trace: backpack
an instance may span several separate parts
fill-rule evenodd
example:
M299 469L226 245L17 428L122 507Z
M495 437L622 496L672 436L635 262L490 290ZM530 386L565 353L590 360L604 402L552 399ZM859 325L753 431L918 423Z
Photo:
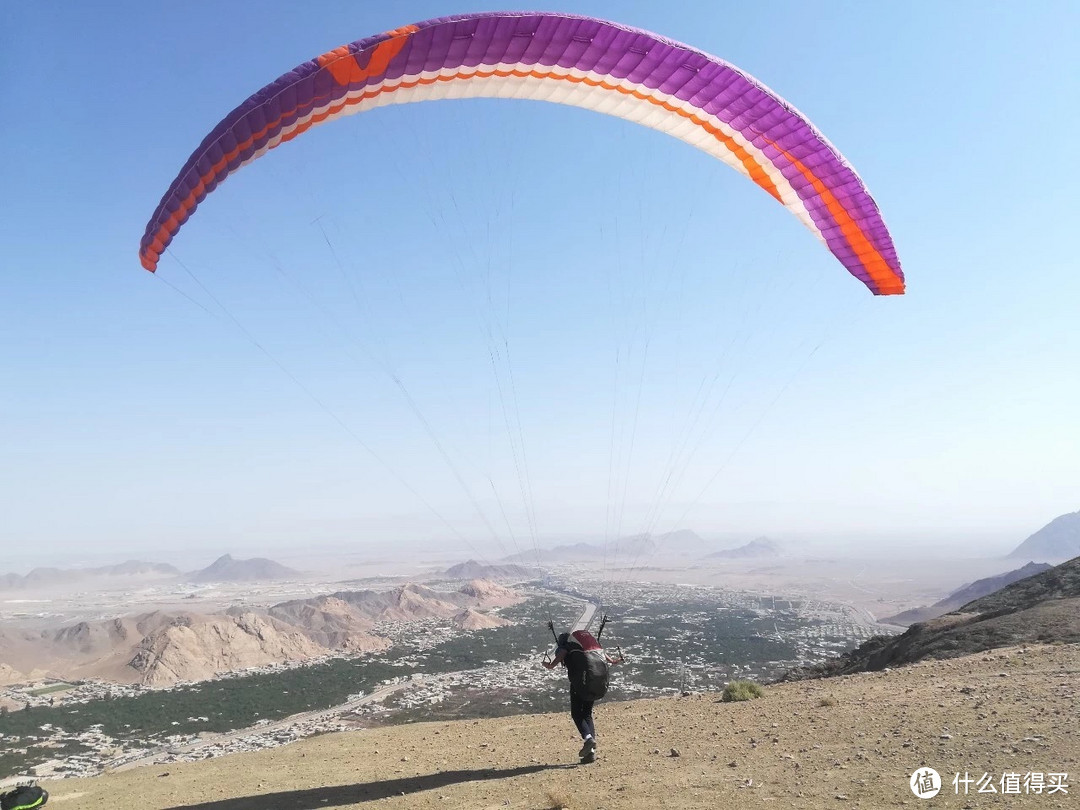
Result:
M31 808L39 808L45 805L48 799L48 792L35 785L23 785L0 795L0 810L31 810Z
M579 682L571 681L571 690L576 694L589 700L598 700L604 697L608 689L609 669L606 657L599 643L588 631L579 630L571 633L567 643L567 659L572 655L581 655L585 657L585 663Z

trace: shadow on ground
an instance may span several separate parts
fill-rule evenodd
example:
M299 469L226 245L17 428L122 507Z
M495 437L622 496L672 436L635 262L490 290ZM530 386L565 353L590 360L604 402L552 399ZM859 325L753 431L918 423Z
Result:
M558 765L534 765L503 769L456 770L383 781L276 792L172 807L167 810L289 810L312 810L348 806L404 794L405 795L470 782L505 779L547 770L571 768L577 766L562 764Z

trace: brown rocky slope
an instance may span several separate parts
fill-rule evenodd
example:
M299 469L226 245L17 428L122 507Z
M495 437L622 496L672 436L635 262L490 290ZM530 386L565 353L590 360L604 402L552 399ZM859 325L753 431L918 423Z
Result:
M767 687L764 698L744 703L721 703L716 694L599 704L596 714L601 745L599 762L579 767L576 758L577 744L567 715L535 715L450 723L424 723L322 736L268 751L217 758L200 763L160 765L89 779L47 783L56 807L108 807L112 810L310 810L317 808L460 808L530 810L559 807L617 810L664 808L756 810L919 807L907 784L914 769L927 765L941 772L945 786L930 806L941 808L1073 808L1080 789L1080 726L1076 722L1080 645L1011 648L964 659L920 663L897 670ZM990 774L1068 772L1069 794L955 795L953 773Z
M783 678L789 680L811 677L825 677L864 671L874 671L922 660L958 657L1012 645L1039 643L1080 643L1080 556L1037 574L1012 583L997 591L970 602L952 612L931 620L914 624L900 636L875 636L853 650L820 665L790 671Z
M112 619L81 622L54 630L30 631L0 629L0 660L7 666L0 670L1 683L19 682L34 672L67 679L94 678L159 687L211 678L220 673L286 662L298 662L325 655L332 651L375 652L387 649L391 641L374 633L375 622L404 622L433 618L450 619L465 629L501 626L506 621L482 610L516 604L523 597L494 583L476 580L456 591L437 591L415 583L384 591L354 591L280 603L263 612L235 607L221 613L205 614L157 611Z

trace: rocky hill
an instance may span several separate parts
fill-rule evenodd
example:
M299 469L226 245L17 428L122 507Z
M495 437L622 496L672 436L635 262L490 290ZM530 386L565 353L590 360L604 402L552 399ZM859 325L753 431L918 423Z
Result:
M180 680L202 680L223 672L308 659L335 651L372 652L387 649L391 642L374 631L376 622L405 622L434 618L446 619L466 629L501 626L507 622L485 611L518 603L523 598L508 588L483 580L474 580L456 591L439 591L412 583L385 591L352 591L276 604L263 613L239 607L212 614L158 611L106 620L80 622L54 630L34 631L0 629L0 660L6 663L0 674L0 682L16 683L32 672L67 678L100 678L117 682L164 686Z
M710 544L693 530L682 529L665 533L656 537L656 545L657 553L661 555L670 554L697 557L703 556L708 550Z
M411 582L390 590L381 591L371 590L337 592L333 596L351 606L358 614L372 621L408 621L431 618L452 618L467 607L487 609L516 603L521 599L513 591L486 580L474 580L456 591L441 591Z
M270 616L300 629L311 639L325 648L362 652L378 651L390 647L389 641L372 633L373 621L354 606L336 596L325 596L312 599L298 600L282 603L271 607L268 612Z
M1080 556L1048 569L1042 573L1016 582L1007 587L973 601L961 607L958 612L987 614L1005 611L1015 611L1029 609L1050 601L1071 599L1080 597Z
M373 635L371 631L377 622L403 622L434 618L459 620L477 624L482 611L519 603L523 598L510 589L486 580L473 580L456 591L440 591L419 584L409 583L390 590L341 591L330 596L286 602L269 609L271 615L301 629L312 638L325 646L337 649L376 650L386 647L385 640ZM486 626L501 626L502 622L495 617L487 617L493 622Z
M306 659L327 654L331 648L311 636L305 629L269 616L242 609L210 614L159 611L113 619L81 622L52 631L0 631L0 659L19 664L11 668L25 675L36 673L69 679L98 678L119 683L138 683L151 686L167 686L179 680L203 680L222 672ZM357 633L340 646L350 649L384 649L388 642ZM18 682L17 673L8 673L8 682Z
M536 570L516 564L498 565L483 564L471 559L465 562L457 564L447 569L444 573L445 577L452 580L474 580L479 579L520 581L536 577ZM535 557L530 561L535 565Z
M438 591L419 585L410 583L387 591L366 590L337 592L333 596L348 604L361 615L373 621L389 621L396 622L432 618L449 618L457 614L465 605L467 599L464 595Z
M171 565L131 560L120 564L85 569L35 568L25 575L10 573L0 575L0 591L47 590L110 580L141 580L166 579L181 576L181 571Z
M631 535L611 540L606 545L586 542L559 545L539 550L539 560L545 564L584 562L607 558L609 562L617 560L625 564L640 563L657 555L701 557L708 548L707 542L692 530L682 529L655 536L648 534ZM534 551L525 551L505 558L507 562L536 563L538 554Z
M510 606L522 602L524 598L516 592L510 589L492 582L481 579L476 579L467 583L459 589L459 593L474 600L477 607L489 608Z
M34 671L66 678L100 678L120 683L139 683L152 686L166 686L181 680L202 680L221 672L309 658L328 652L299 629L269 617L249 612L204 615L184 612L172 613L157 611L123 618L79 623L53 631L27 632L6 631L0 637L0 659L19 662L22 673Z
M456 628L466 630L476 630L507 626L510 622L494 614L482 613L472 608L468 608L453 617L452 623Z
M746 810L930 807L1066 809L1075 806L1080 757L1080 729L1075 722L1080 645L1012 649L957 660L928 662L889 672L770 686L762 699L738 703L719 702L716 693L598 704L595 713L600 744L597 763L579 767L576 754L580 744L565 713L511 716L453 722L413 723L318 736L271 750L139 768L92 778L44 783L58 807L122 810L313 810L317 808L531 810L602 808L606 810L713 810L732 807ZM953 774L974 771L991 774L994 784L1005 772L1068 772L1069 793L998 795L956 795ZM938 769L943 780L941 795L922 803L910 791L909 775L923 764Z
M0 663L0 686L22 683L26 681L43 677L47 674L43 671L39 670L21 671L6 663ZM0 700L0 706L5 705Z
M995 592L1015 581L1029 577L1051 568L1050 564L1029 562L1021 568L996 576L984 578L963 586L939 601L930 606L911 609L881 620L885 623L905 626L935 618L955 610L976 599Z
M879 670L927 659L942 659L974 654L1012 645L1042 643L1080 643L1080 556L1039 574L1017 581L994 593L964 605L957 610L926 622L914 624L904 633L896 637L875 636L854 650L822 665L788 673L787 678L818 677Z
M769 558L781 556L782 550L778 543L766 537L760 537L742 546L736 548L723 550L707 555L707 559L742 559Z
M266 558L235 559L229 554L225 554L205 568L187 575L187 581L193 583L228 582L256 582L280 580L293 580L302 577L299 572Z
M539 559L542 564L556 564L593 561L607 558L611 560L617 559L628 562L640 557L651 556L657 549L657 543L648 535L636 535L610 541L605 551L605 545L585 542L558 545L550 548L539 549ZM537 552L530 550L504 558L506 562L537 563Z
M544 564L580 561L601 558L603 554L603 547L583 542L571 544L565 544L539 550L539 560ZM503 559L507 562L531 563L536 564L537 560L537 552L531 550L508 556Z
M137 681L148 686L166 686L181 681L197 681L211 678L220 673L277 663L306 660L325 653L326 649L313 641L296 628L270 617L250 612L237 615L211 616L185 615L149 634L139 643L125 668L137 673Z
M1027 538L1010 554L1008 558L1055 562L1072 558L1080 554L1080 511L1059 516Z

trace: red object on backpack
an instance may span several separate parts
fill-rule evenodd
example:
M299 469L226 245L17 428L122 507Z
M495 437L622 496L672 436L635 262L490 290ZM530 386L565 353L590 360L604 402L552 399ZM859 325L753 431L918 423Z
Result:
M578 630L571 633L572 637L581 645L582 650L586 652L594 650L598 650L602 649L600 644L597 639L592 636L587 630Z

